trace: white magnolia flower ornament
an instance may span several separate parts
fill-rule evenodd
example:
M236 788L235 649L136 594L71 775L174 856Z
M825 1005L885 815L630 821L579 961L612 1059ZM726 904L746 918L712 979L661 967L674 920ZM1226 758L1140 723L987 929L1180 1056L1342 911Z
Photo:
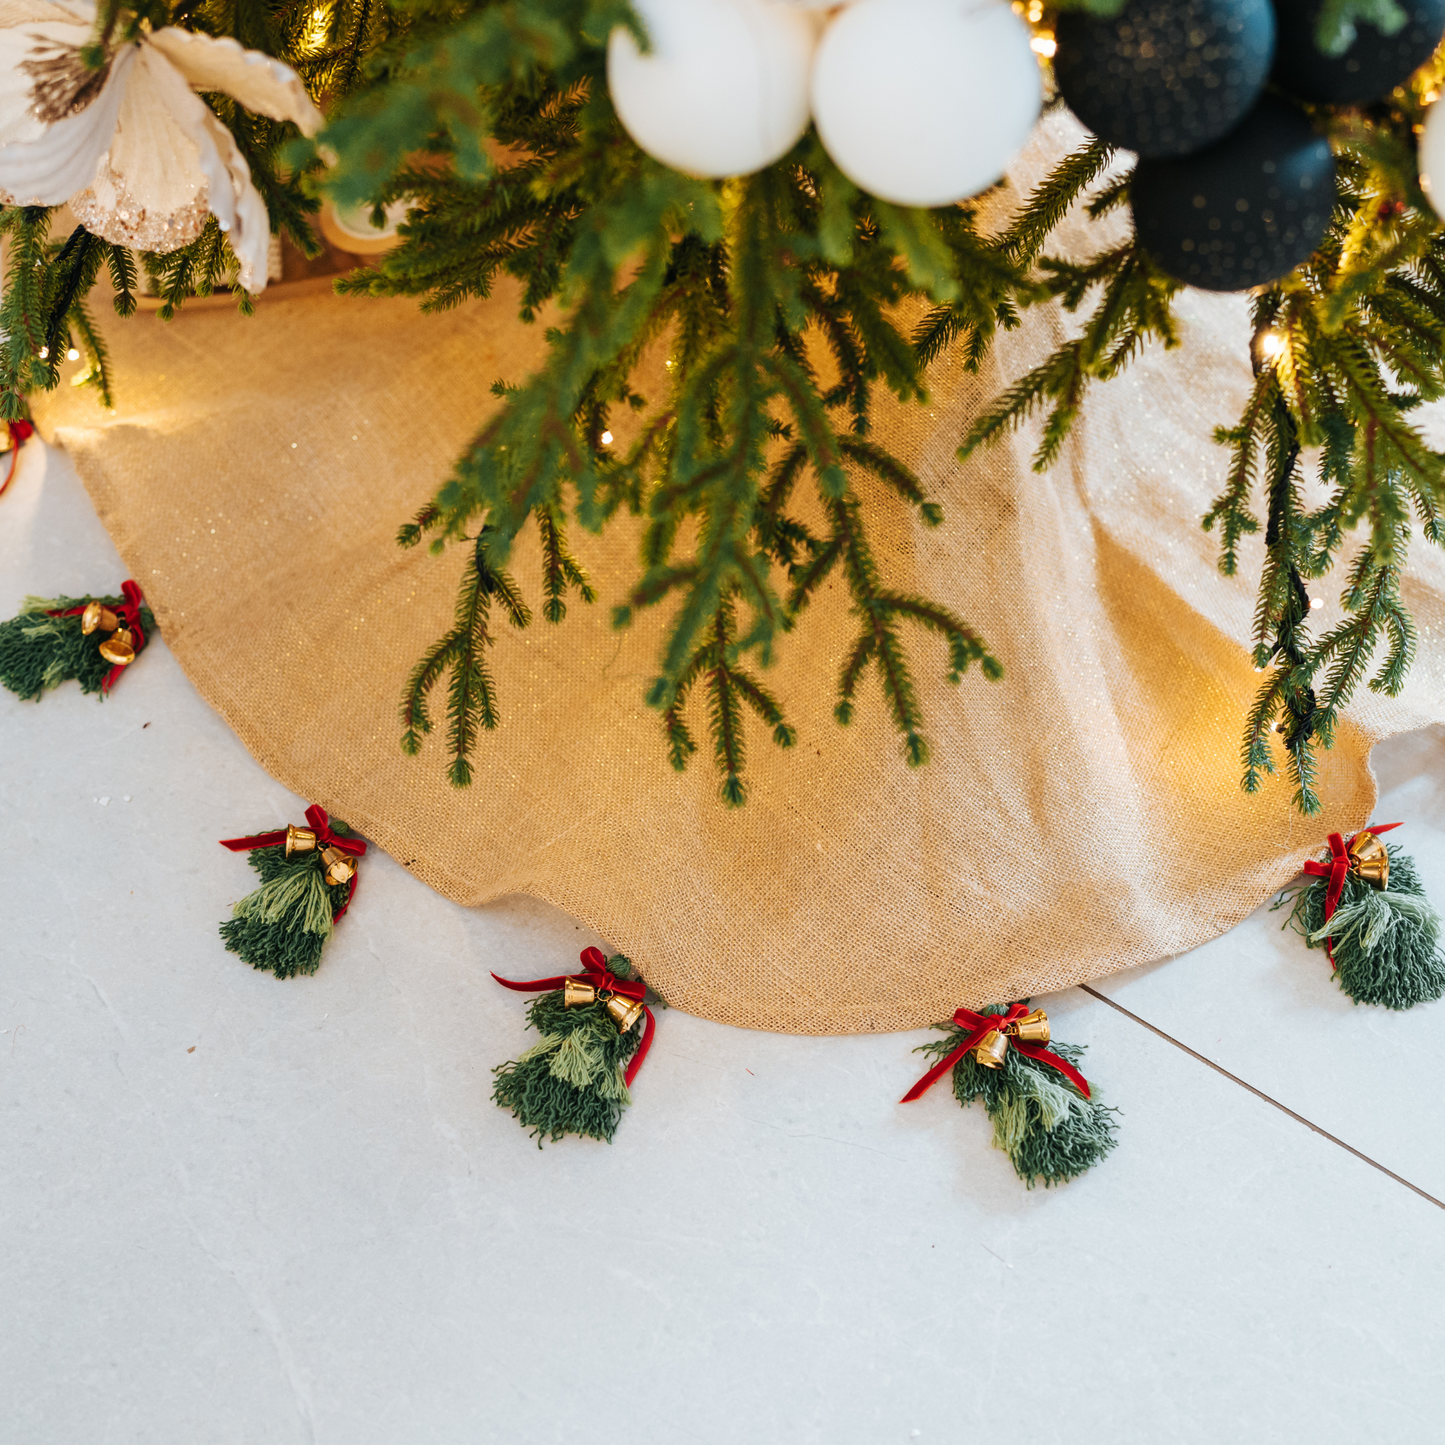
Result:
M226 92L250 110L315 134L324 121L291 67L236 43L168 26L116 48L98 72L86 68L79 51L93 36L94 8L83 0L0 0L0 187L8 204L53 205L69 202L82 226L108 241L154 252L172 252L199 237L209 213L215 215L239 262L239 284L250 292L265 288L270 230L268 213L233 136L195 92Z

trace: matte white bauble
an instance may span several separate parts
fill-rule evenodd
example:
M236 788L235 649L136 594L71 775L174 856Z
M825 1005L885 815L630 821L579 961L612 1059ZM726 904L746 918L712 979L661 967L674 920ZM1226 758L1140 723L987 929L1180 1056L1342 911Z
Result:
M796 143L808 126L808 77L817 36L812 18L803 10L765 0L632 0L650 38L652 51L642 55L630 33L619 26L610 36L607 74L613 102L625 128L642 149L669 166L696 176L716 177L753 173L781 157Z
M1437 213L1445 218L1445 105L1436 100L1427 112L1418 148L1418 161L1421 186Z
M821 139L834 162L857 186L897 204L933 207L966 199L998 179L1028 138L1042 103L1042 81L1027 25L1006 3L980 3L976 0L859 0L834 18L819 44L812 79L812 111Z

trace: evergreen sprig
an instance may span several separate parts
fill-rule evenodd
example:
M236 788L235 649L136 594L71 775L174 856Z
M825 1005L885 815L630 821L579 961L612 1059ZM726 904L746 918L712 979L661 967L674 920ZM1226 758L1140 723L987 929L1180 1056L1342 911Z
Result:
M447 699L448 737L451 754L449 777L457 787L471 783L470 757L479 729L494 730L499 722L487 653L494 640L490 627L492 602L500 602L511 624L518 629L528 626L532 616L510 574L493 565L488 554L489 528L482 529L469 556L456 606L454 627L421 658L409 678L402 703L403 751L415 755L433 726L428 707L428 695L445 674L451 673Z

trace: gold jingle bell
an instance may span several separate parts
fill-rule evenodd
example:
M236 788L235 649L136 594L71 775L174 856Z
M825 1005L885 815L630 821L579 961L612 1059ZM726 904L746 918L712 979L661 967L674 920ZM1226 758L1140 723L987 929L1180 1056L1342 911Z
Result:
M1387 890L1389 875L1389 855L1385 846L1374 834L1363 830L1351 840L1347 850L1352 868L1364 881L1377 890Z
M974 1054L977 1064L990 1069L1000 1069L1004 1067L1009 1047L1008 1038L997 1029L990 1029L975 1047Z
M333 886L349 882L356 874L356 865L353 859L339 848L330 845L321 853L321 860L325 866L324 881Z
M1035 1009L1017 1020L1012 1027L1012 1034L1025 1043L1047 1045L1050 1041L1050 1027L1046 1014L1041 1010Z
M593 1004L597 997L597 991L593 985L570 977L564 981L564 1007L581 1007Z
M90 600L81 615L81 628L83 635L89 635L98 630L114 633L120 625L118 615L99 601Z
M110 637L100 644L99 655L114 666L127 666L135 659L135 652L132 635L128 629L122 627L114 631Z
M285 847L285 858L289 859L295 854L315 851L318 842L316 833L311 829L288 825L286 832Z
M625 1033L634 1025L643 1012L643 1005L641 1001L633 1000L614 993L606 1001L605 1007L607 1012L618 1026L620 1032Z

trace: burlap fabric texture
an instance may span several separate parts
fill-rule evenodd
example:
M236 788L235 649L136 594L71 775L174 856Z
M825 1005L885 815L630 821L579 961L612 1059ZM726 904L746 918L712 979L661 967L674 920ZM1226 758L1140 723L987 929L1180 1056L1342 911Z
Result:
M73 456L100 513L187 675L271 774L351 823L444 896L474 906L516 891L552 900L630 955L675 1007L732 1024L808 1034L926 1026L957 1008L1042 993L1185 950L1233 925L1288 879L1330 830L1362 826L1376 796L1367 757L1375 739L1445 718L1445 557L1418 542L1406 591L1421 630L1420 656L1400 701L1362 692L1322 769L1323 816L1297 816L1282 777L1252 798L1238 787L1241 724L1257 681L1246 649L1261 545L1246 546L1242 576L1226 580L1199 522L1227 465L1210 432L1236 416L1249 379L1245 303L1190 293L1182 300L1183 349L1154 349L1121 380L1098 390L1062 460L1045 476L1030 471L1030 434L961 466L954 452L972 414L1061 339L1066 318L1039 308L976 378L941 364L929 407L884 407L878 431L925 477L947 520L932 532L887 497L870 500L877 554L888 582L943 599L981 629L1007 669L1004 681L948 685L938 644L919 634L913 652L935 755L926 768L908 769L872 684L848 729L832 721L838 668L855 628L837 585L781 645L787 668L771 675L800 741L782 753L753 725L746 808L724 810L705 749L682 776L667 767L658 715L643 705L665 618L648 614L619 634L608 617L636 568L637 530L626 524L575 541L602 594L595 607L574 603L564 624L503 633L492 654L504 726L481 741L469 790L448 785L440 743L409 759L399 749L398 703L409 668L449 623L464 554L398 550L394 531L431 495L494 401L494 379L522 380L542 355L540 328L518 324L511 294L430 318L410 304L317 297L263 303L250 321L220 309L107 326L120 388L113 415L78 393L45 400L40 422ZM1071 137L1067 119L1044 126L1014 174L1013 200ZM536 549L526 543L514 563L537 604ZM1338 616L1334 582L1318 584L1325 624ZM215 836L248 825L228 816Z

